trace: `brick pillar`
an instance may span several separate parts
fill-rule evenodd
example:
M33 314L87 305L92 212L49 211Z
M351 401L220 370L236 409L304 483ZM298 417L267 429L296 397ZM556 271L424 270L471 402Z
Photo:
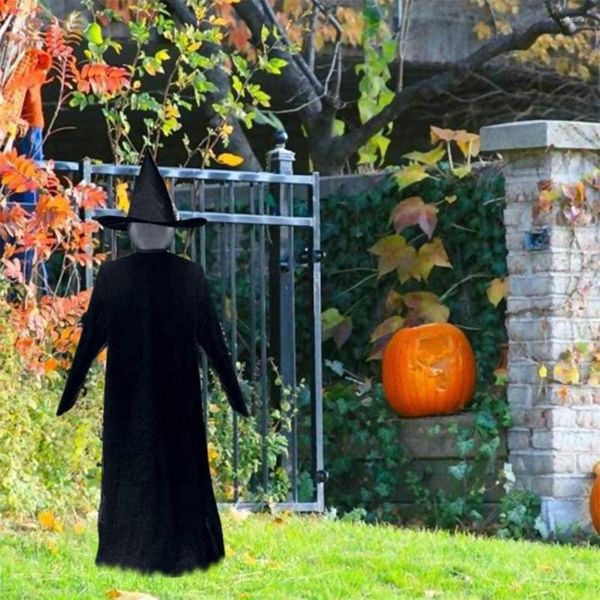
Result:
M509 340L508 369L509 373L508 396L513 423L508 433L508 449L518 488L532 490L542 497L542 518L550 531L568 528L576 523L591 531L588 503L593 464L600 459L600 387L589 385L585 376L580 384L564 384L554 378L553 368L562 352L581 339L600 343L600 225L597 220L589 224L570 226L558 223L557 206L550 212L539 211L540 182L551 181L556 185L573 183L600 165L600 125L594 123L538 120L488 126L480 129L482 151L496 151L501 154L506 182L506 206L504 216L508 252L509 294L507 301L507 328ZM548 378L540 379L539 368L542 363L548 367ZM586 185L588 196L593 198L591 187Z

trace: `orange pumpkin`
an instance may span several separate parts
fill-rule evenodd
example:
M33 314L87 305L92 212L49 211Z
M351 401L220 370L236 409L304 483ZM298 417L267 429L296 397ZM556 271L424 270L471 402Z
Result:
M415 417L454 413L462 409L473 396L476 378L476 365L474 353L467 337L459 328L449 323L430 323L414 327L402 328L395 333L385 347L382 362L382 379L385 395L390 405L401 415L407 417Z
M596 479L592 486L589 502L590 511L592 522L596 532L600 534L600 462L597 462L594 466L593 471L596 476Z

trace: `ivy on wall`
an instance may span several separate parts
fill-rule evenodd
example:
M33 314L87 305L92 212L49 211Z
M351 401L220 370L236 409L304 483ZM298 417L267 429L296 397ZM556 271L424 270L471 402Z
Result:
M322 202L322 246L326 255L322 268L324 356L340 362L351 371L378 377L381 349L397 328L433 320L447 320L464 329L476 352L480 384L493 382L506 340L504 303L506 266L506 250L502 217L504 206L504 179L497 164L481 162L476 168L469 163L468 171L434 148L437 153L410 153L408 157L420 159L399 170L392 170L367 192L349 196L333 195ZM393 223L397 233L388 233Z

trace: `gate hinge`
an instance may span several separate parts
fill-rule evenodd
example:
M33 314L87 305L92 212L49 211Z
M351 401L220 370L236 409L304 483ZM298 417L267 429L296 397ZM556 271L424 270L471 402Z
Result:
M316 477L317 483L321 483L326 482L329 478L329 473L326 469L316 470Z

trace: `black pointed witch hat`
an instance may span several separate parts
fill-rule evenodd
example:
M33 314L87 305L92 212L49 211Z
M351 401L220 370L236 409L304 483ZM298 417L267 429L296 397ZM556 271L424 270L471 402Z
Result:
M197 217L181 219L174 202L169 193L166 184L159 171L151 152L146 149L139 173L135 180L134 190L127 215L103 215L95 218L104 226L113 229L126 230L129 222L151 223L160 225L187 228L204 225L208 220L203 217Z

